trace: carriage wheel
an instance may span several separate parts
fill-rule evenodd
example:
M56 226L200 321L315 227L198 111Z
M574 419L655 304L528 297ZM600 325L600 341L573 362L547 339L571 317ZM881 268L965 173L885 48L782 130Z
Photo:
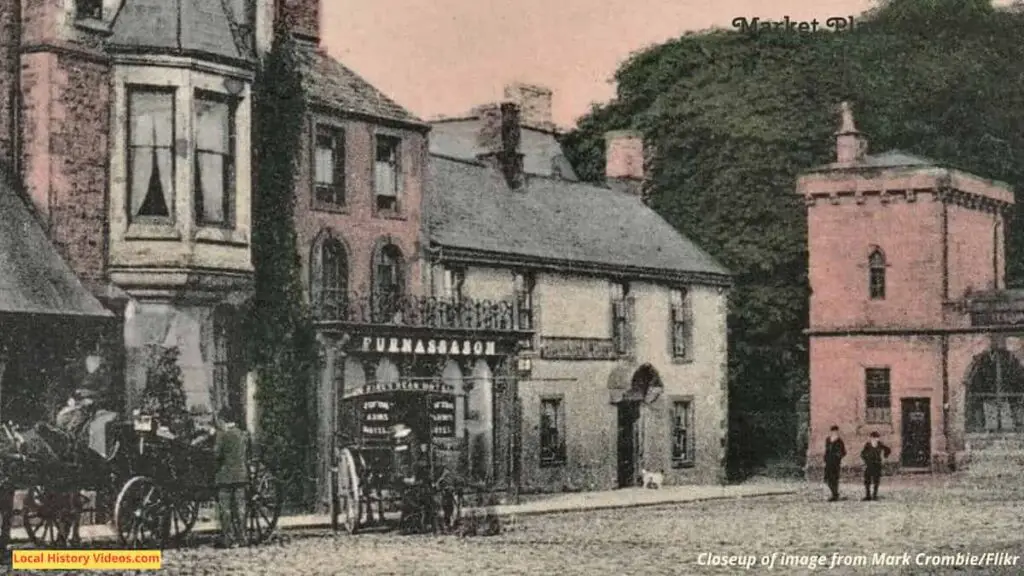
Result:
M79 494L77 492L65 493L57 492L41 486L33 486L27 491L22 508L23 523L27 536L33 545L43 547L66 547L79 520L81 510Z
M359 528L362 513L361 484L357 469L355 456L350 448L346 448L341 451L338 466L338 495L343 524L347 532L354 535Z
M138 476L128 481L117 497L114 513L116 530L121 544L129 548L162 548L169 531L169 521L173 505L167 501L167 495L154 480L147 477Z
M256 463L250 466L250 477L247 489L246 518L247 537L250 544L258 544L266 540L275 530L281 510L281 492L278 480L274 476L262 463Z
M198 518L199 507L197 502L191 499L180 499L173 502L170 509L170 514L168 532L169 537L176 542L179 542L189 535Z

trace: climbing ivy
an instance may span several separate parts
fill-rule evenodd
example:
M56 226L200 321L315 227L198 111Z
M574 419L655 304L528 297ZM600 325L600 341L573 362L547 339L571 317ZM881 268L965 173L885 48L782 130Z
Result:
M315 337L308 307L304 302L294 221L294 195L298 157L306 109L295 44L283 25L276 31L273 46L260 62L253 88L253 134L255 173L252 214L252 251L255 270L255 293L247 313L250 354L257 375L258 435L261 455L281 478L286 503L295 506L307 506L312 493L310 467L314 446L314 412L309 395L316 364Z

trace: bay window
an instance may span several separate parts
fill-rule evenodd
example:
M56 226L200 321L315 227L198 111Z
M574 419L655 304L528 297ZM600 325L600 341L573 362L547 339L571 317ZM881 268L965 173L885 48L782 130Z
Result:
M227 98L215 94L200 92L196 97L195 141L196 145L194 171L195 186L194 193L196 221L200 224L231 227L233 223L234 190L235 186L235 138L234 103Z

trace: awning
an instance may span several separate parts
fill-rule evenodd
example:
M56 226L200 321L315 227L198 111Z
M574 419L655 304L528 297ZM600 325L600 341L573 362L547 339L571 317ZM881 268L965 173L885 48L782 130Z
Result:
M113 314L103 306L84 286L52 244L27 203L12 186L6 175L0 173L0 314L53 315L102 318L112 318Z

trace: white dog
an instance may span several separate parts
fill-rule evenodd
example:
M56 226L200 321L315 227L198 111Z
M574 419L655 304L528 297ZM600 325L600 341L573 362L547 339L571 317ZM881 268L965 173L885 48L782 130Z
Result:
M658 489L663 485L664 477L663 472L655 472L642 469L641 474L642 486L651 489Z

